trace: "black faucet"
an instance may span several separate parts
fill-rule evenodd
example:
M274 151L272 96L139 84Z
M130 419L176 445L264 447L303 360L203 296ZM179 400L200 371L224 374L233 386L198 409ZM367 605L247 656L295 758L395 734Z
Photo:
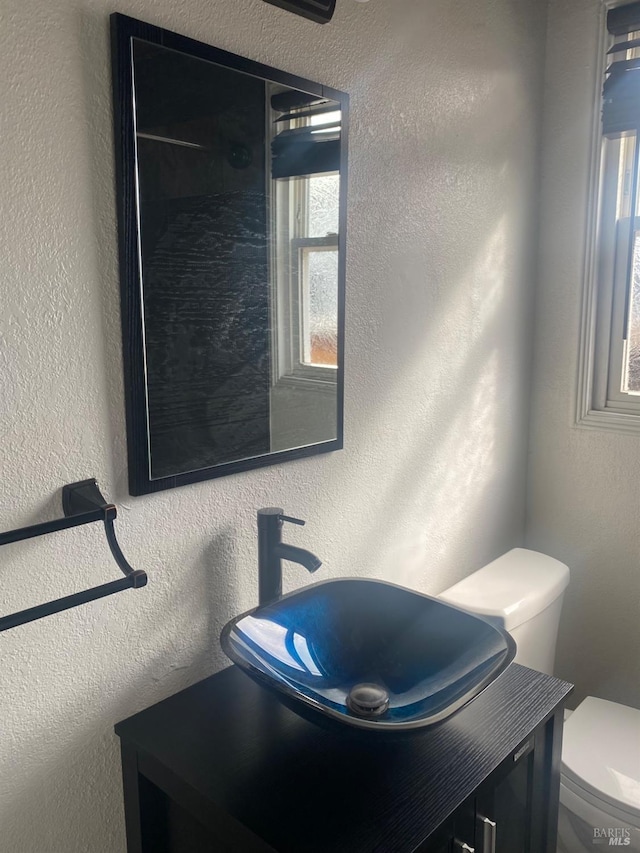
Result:
M283 522L288 522L304 526L305 521L284 515L282 508L269 507L257 510L258 536L259 600L260 605L267 604L282 597L282 567L280 562L284 559L301 564L310 572L314 572L323 564L313 553L301 548L286 544L281 541Z

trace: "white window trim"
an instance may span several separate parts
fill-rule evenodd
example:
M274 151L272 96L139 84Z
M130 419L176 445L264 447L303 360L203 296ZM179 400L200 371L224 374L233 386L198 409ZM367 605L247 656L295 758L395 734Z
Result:
M271 247L270 265L271 275L271 307L272 387L312 388L316 391L336 394L338 369L329 365L307 365L300 358L300 326L303 321L301 313L303 309L300 294L299 257L300 249L305 246L340 250L340 240L338 234L329 234L321 239L296 236L307 231L307 222L301 223L297 220L303 210L307 214L306 184L302 181L293 182L272 180L268 177L270 217L272 228L271 233L277 235L277 244ZM268 124L268 140L272 138L274 131Z
M295 238L290 241L291 297L292 319L290 332L291 350L291 363L289 369L289 375L297 379L304 379L324 383L335 390L337 378L337 367L330 365L313 365L302 360L302 335L308 326L309 305L303 297L302 290L306 277L303 271L305 250L324 251L339 251L338 234L331 234L324 237L307 237Z
M626 0L603 0L600 10L599 28L600 32L592 122L586 236L578 361L578 379L576 403L576 426L588 429L608 430L630 434L640 434L640 400L623 403L612 399L608 392L612 314L614 309L613 292L614 244L606 245L600 232L603 206L611 202L601 193L606 167L603 155L601 120L601 94L608 34L606 27L606 13L611 9L625 4Z

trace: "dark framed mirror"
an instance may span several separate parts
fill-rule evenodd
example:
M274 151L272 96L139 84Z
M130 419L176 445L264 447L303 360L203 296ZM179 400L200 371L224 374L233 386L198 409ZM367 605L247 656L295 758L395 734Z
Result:
M122 320L130 493L142 494L341 448L343 444L344 321L348 95L117 13L111 19Z

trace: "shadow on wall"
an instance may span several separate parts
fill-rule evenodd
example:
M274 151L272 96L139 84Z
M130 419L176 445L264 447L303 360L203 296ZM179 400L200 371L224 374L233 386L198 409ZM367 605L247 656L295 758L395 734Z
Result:
M223 624L234 614L221 606L239 599L236 581L240 571L229 573L226 567L234 561L235 538L229 529L219 534L189 569L169 563L150 572L155 582L143 591L102 600L8 631L2 636L15 644L15 654L4 648L17 676L3 683L3 696L13 694L16 707L27 708L21 715L19 734L9 738L0 781L0 849L17 853L93 852L125 849L119 743L113 731L114 723L184 688L228 663L219 647L218 636ZM49 656L49 669L58 687L53 693L49 684L41 702L25 706L24 697L32 695L34 686L30 678L32 650L36 648L38 659ZM68 660L77 655L81 643L88 669L70 672ZM122 689L122 668L129 669L129 683L140 687ZM193 635L205 639L194 653ZM89 614L92 627L90 636L85 631ZM175 575L169 585L166 573Z
M597 577L588 566L599 563L598 556L578 554L574 550L573 559L567 557L572 575L572 581L565 597L559 631L556 670L560 676L571 680L576 686L569 707L576 707L588 694L638 708L638 685L640 681L640 662L636 653L640 643L640 631L637 618L637 608L633 607L632 591L627 585L612 583L611 561L616 559L615 554L602 562ZM621 637L633 637L635 641L630 655L621 654ZM602 520L598 517L593 519L594 529L601 529ZM558 550L562 553L564 542Z
M96 278L99 285L103 331L100 362L104 379L103 397L107 403L109 444L111 469L108 479L113 485L112 501L117 504L128 498L127 456L120 314L119 271L118 266L115 185L111 92L104 82L111 80L109 18L105 13L82 10L76 14L78 44L86 46L103 44L102 50L83 50L81 79L90 131L86 135L90 153L91 174L88 180L91 196L91 208L95 225L93 229Z

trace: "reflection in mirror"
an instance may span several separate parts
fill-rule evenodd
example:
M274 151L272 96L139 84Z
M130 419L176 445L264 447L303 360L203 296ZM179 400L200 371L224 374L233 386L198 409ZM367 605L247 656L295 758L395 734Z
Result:
M346 95L115 14L114 33L117 149L120 146L119 172L123 317L129 450L130 490L135 494L342 447L342 385ZM128 157L127 126L133 143Z

